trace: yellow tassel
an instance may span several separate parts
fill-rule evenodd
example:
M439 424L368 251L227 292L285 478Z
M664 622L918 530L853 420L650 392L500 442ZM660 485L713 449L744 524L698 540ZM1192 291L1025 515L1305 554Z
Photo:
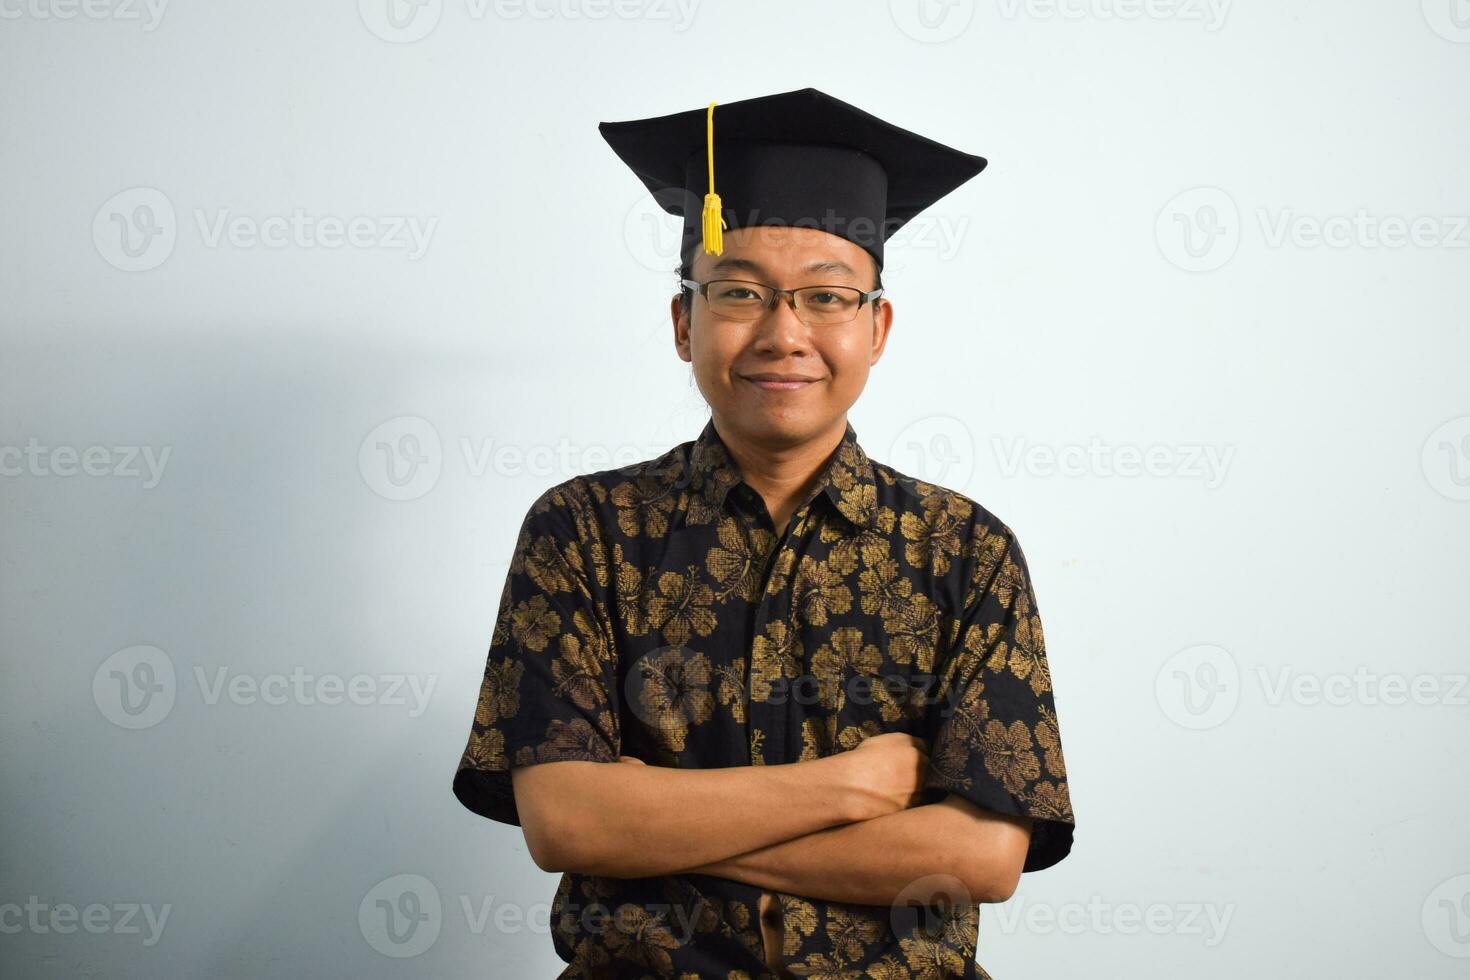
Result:
M712 101L708 107L707 128L709 190L704 199L702 222L704 249L707 254L723 254L722 232L727 225L723 217L721 199L714 189L714 159L713 115L716 103Z

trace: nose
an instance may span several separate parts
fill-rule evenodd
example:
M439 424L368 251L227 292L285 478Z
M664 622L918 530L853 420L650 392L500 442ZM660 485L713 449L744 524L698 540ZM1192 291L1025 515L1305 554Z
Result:
M759 336L767 344L789 349L809 346L809 327L797 316L794 293L776 294L772 305L757 322Z

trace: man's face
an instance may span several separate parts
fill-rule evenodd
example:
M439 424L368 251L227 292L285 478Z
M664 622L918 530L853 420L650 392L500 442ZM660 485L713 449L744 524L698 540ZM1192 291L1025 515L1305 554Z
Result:
M751 440L776 447L798 445L838 427L866 384L869 369L881 356L892 320L891 303L864 303L853 322L833 325L807 325L783 298L757 321L730 320L714 316L704 298L696 294L687 313L676 296L672 302L676 347L681 358L692 363L697 383L716 416ZM755 226L726 231L721 256L695 251L692 279L703 282L718 278L745 279L781 288L815 285L845 285L868 291L876 286L876 264L872 256L855 243L818 229L781 226ZM769 375L807 379L792 389L762 387L754 378Z

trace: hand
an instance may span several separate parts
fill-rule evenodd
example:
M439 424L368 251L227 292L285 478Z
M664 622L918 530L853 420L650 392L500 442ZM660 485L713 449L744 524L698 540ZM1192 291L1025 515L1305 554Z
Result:
M922 738L901 732L890 732L867 738L852 750L829 757L846 765L853 799L855 819L871 819L922 804L923 789L927 776L929 759L926 742Z

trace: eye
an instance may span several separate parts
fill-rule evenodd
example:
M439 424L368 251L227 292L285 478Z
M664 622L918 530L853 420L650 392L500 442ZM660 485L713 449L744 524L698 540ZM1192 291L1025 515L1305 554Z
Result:
M721 285L715 290L713 298L723 301L742 301L760 300L759 295L748 287L735 284Z

